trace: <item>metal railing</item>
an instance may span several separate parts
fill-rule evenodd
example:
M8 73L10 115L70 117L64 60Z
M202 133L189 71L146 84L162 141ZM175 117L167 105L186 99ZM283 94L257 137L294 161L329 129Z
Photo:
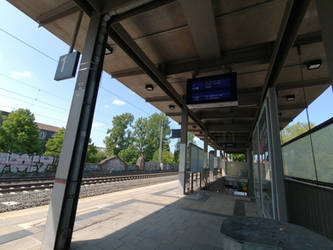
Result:
M308 228L333 240L333 218L332 214L333 200L333 187L326 185L320 185L311 181L297 178L285 177L286 198L288 217L288 221Z

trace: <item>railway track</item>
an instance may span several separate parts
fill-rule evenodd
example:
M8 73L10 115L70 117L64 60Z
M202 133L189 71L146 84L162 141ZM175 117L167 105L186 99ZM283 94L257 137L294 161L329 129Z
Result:
M91 185L101 183L115 182L131 180L138 179L142 179L158 177L175 175L179 172L165 172L163 173L142 174L130 175L109 176L101 177L95 177L83 178L81 185ZM0 185L0 194L15 192L19 192L35 190L51 189L53 187L54 181L46 180L48 181L40 181L20 183L19 181L18 183L4 184Z

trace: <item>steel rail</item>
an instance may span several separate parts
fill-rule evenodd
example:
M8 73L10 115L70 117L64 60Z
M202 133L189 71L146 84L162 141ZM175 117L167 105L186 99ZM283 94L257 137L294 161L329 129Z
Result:
M133 175L113 176L105 177L89 178L83 179L81 186L82 185L91 185L100 183L117 182L130 180L141 179L152 178L156 177L169 176L178 174L178 172L165 172L163 173L143 174ZM45 182L25 183L20 183L1 185L0 188L0 193L23 192L23 191L36 190L49 189L53 187L54 181L49 181Z

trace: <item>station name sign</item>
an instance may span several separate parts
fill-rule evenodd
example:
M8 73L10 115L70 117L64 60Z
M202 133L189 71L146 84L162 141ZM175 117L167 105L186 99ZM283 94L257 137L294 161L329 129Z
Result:
M63 80L75 77L75 75L77 68L80 56L80 53L78 52L73 52L69 53L60 57L57 68L56 73L54 79L55 81Z
M210 108L232 106L238 106L237 89L237 75L234 71L233 73L231 73L220 75L191 79L187 80L187 97L186 101L189 108Z

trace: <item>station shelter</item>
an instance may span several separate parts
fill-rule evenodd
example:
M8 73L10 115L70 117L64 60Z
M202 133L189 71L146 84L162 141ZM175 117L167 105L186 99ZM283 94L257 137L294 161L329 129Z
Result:
M314 127L309 126L305 133L283 144L279 133L302 112L308 113L308 107L327 90L332 96L333 62L333 2L329 0L167 0L112 1L102 0L42 0L32 0L28 1L8 0L16 7L70 46L70 51L59 62L56 76L58 80L73 76L80 51L81 57L77 73L77 79L51 201L43 246L45 249L66 248L70 245L84 163L102 71L116 79L162 112L181 125L179 177L179 191L185 193L187 171L187 134L188 130L204 141L203 158L196 167L209 172L209 162L208 145L223 155L235 153L246 153L247 159L249 188L263 217L303 225L332 239L333 223L331 214L333 173L332 146L332 117Z

